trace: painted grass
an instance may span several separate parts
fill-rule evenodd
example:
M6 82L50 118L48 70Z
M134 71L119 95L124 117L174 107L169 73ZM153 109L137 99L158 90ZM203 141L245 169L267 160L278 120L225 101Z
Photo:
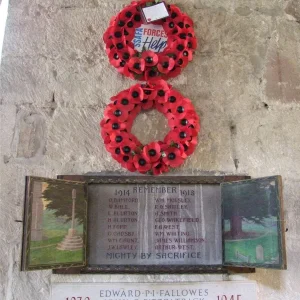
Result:
M43 227L44 231L50 231L54 232L56 230L64 230L66 233L71 226L71 221L67 222L65 222L65 218L64 217L56 218L56 217L53 210L44 210L43 217ZM80 235L81 234L83 230L83 225L77 225L76 228Z
M229 241L225 241L225 260L228 262L245 262L236 258L236 251L238 251L245 256L250 256L250 263L264 263L269 262L277 257L278 257L278 236L273 232L269 232L264 235L258 238L252 239L239 240ZM265 257L264 261L256 261L256 246L261 245L264 249L264 257Z
M64 251L58 250L56 249L56 245L47 247L45 248L31 249L30 256L30 265L43 265L45 264L49 265L58 263L62 263L81 262L82 260L83 250L71 251Z
M35 248L42 247L54 244L56 244L60 243L63 239L65 235L64 232L60 232L60 236L54 235L54 237L45 240L39 241L31 241L30 245L31 249Z
M71 251L64 251L56 249L58 243L62 242L62 241L67 234L71 226L71 222L65 223L65 217L56 218L53 210L44 210L43 219L43 240L39 241L31 241L30 244L30 258L29 258L31 266L38 265L48 265L60 263L62 264L67 263L73 263L82 261L83 250ZM82 236L83 232L83 225L77 225L76 228L78 234Z

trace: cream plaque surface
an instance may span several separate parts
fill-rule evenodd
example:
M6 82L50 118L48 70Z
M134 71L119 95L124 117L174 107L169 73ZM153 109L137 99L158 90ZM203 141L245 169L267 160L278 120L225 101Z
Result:
M250 281L248 282L215 282L169 283L84 283L77 283L71 284L57 283L52 286L52 300L94 300L98 299L105 300L187 300L257 300L256 287L256 282Z
M222 243L220 187L216 185L158 184L154 185L122 184L115 185L109 184L94 184L89 186L88 231L91 233L88 238L89 260L89 265L205 265L222 265Z

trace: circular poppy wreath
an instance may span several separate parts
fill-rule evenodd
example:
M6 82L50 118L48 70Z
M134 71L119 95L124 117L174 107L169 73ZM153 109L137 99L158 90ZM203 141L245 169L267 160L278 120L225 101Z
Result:
M200 125L199 118L190 100L184 97L163 80L159 80L154 83L141 84L137 84L111 98L112 103L107 106L104 113L104 118L101 122L101 134L106 148L111 154L113 158L125 168L132 172L138 171L143 174L159 175L169 171L169 169L178 167L184 163L185 159L193 153L197 144L197 137L200 130ZM143 145L131 132L132 125L137 115L143 110L153 109L156 109L166 117L171 130L164 139L164 141L152 142L147 145Z
M167 5L169 16L170 17L151 23L155 25L162 25L168 39L166 48L160 53L156 53L147 49L141 53L134 49L134 45L132 41L135 35L135 30L142 25L142 19L139 7L144 5L148 6L155 5L158 1L143 0L138 2L134 1L129 5L125 7L122 11L111 19L109 27L104 34L103 38L106 45L106 50L110 63L122 74L133 79L142 80L148 80L156 78L161 79L168 79L178 76L183 68L192 60L194 50L197 48L197 40L195 36L192 19L181 11L176 5Z

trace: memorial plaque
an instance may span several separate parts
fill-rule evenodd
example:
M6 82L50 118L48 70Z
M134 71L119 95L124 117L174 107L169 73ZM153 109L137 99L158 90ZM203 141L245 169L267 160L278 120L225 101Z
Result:
M88 231L94 233L88 237L89 263L93 265L109 264L116 265L222 265L222 238L220 185L172 184L114 184L91 184L88 189L89 198L94 200L89 202L89 210Z
M196 282L188 283L184 282L180 283L98 283L75 283L77 284L57 283L52 285L51 300L92 300L96 299L107 300L118 300L122 299L127 300L257 300L257 295L256 282L251 281L247 282L240 281L238 282Z
M52 180L35 177L28 178L25 206L22 270L29 270L56 267L55 272L64 274L79 273L200 273L253 272L253 267L286 268L285 249L280 177L276 176L257 180L249 180L244 176L209 176L163 177L141 176L124 177L120 176L67 176L59 177L65 180Z

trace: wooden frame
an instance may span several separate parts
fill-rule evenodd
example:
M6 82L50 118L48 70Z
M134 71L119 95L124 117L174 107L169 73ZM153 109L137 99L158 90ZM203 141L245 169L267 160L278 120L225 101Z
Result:
M256 254L249 252L249 256L245 253L236 253L242 258L237 261L228 261L227 255L230 251L225 252L226 237L223 236L223 258L224 265L229 266L252 267L278 269L287 269L287 265L285 239L285 229L283 217L283 209L282 180L281 175L254 179L250 181L242 181L223 183L221 185L222 197L223 235L224 233L226 211L225 207L226 199L226 191L228 191L233 203L235 201L239 204L238 207L240 213L246 221L246 225L249 223L260 228L256 233L253 229L252 234L259 234L259 237L254 238L252 243L256 244ZM227 242L237 249L244 245L244 249L249 249L248 243L249 237L245 239L233 240ZM263 239L267 239L268 235L272 235L268 241L266 251L269 247L275 252L273 262L266 254L262 245ZM272 219L272 226L267 226L266 220L270 220L270 216ZM235 195L234 191L240 191L239 195ZM235 207L230 207L231 215ZM247 203L251 203L251 207L247 207ZM261 230L263 230L268 234L262 234ZM248 199L257 200L249 202ZM246 203L246 208L242 203ZM258 217L264 221L262 223ZM247 217L250 217L250 223ZM262 257L254 257L258 255ZM264 212L260 213L261 209ZM246 261L241 262L242 259ZM272 197L270 194L273 192ZM250 209L254 206L254 209Z
M80 268L57 269L57 270L52 271L57 274L76 274L80 273L85 274L113 274L117 273L146 274L155 274L174 273L178 274L187 273L252 273L256 270L252 268L243 268L225 267L221 265L215 266L207 266L201 265L197 266L193 265L144 265L121 266L109 265L104 265L98 266L88 265L88 266ZM88 185L97 184L137 183L140 184L218 184L216 185L227 182L250 179L250 176L164 176L160 177L144 176L96 176L62 175L57 177L64 180L85 181Z
M49 185L53 183L57 184L58 180L48 179L43 178L39 177L26 177L25 193L24 210L24 215L23 238L22 250L21 263L21 269L26 270L49 269L70 267L83 266L86 264L86 247L84 246L82 249L82 258L81 262L73 262L55 263L32 265L30 264L31 234L32 215L33 195L32 191L34 187L34 183L37 182L45 183ZM71 185L72 187L81 186L81 188L84 188L84 184L81 182L73 182L59 181L65 185ZM86 223L83 223L83 235L82 237L83 241L83 245L87 245L86 242L87 232ZM87 211L85 208L84 215L86 220ZM85 192L85 201L86 199L86 190Z

